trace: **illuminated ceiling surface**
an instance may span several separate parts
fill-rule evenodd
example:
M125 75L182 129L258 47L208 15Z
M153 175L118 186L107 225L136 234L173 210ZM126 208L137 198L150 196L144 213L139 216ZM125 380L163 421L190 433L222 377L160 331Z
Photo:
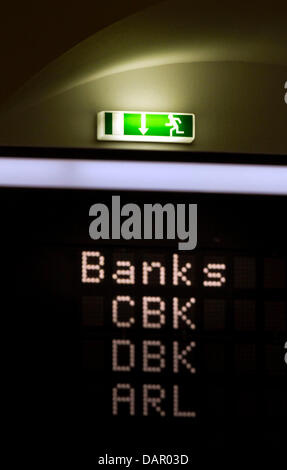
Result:
M287 154L286 134L287 122L286 106L283 100L283 88L287 73L287 30L286 26L287 6L276 0L270 4L264 5L257 0L251 3L209 2L194 4L188 0L154 2L151 6L145 3L140 11L135 12L130 3L124 3L122 14L118 9L114 14L109 25L107 11L103 16L102 30L100 21L95 20L95 34L82 41L85 35L83 27L68 37L70 43L80 42L48 64L4 103L0 109L0 145L120 148L140 148L134 143L103 143L96 140L95 115L105 109L138 109L161 112L169 111L195 113L198 122L197 137L192 145L192 151L215 151ZM147 149L173 150L174 146L143 144L141 148ZM90 20L86 34L92 34ZM191 151L190 147L182 146L181 151ZM68 47L68 40L63 40L63 49ZM49 56L55 55L55 47Z
M219 4L214 2L196 3L192 5L189 0L180 0L175 4L173 0L159 1L156 6L151 6L106 27L68 51L53 62L24 87L31 99L44 99L56 93L60 93L75 86L112 74L134 69L176 63L230 61L283 65L287 66L287 57L286 46L287 42L286 19L287 8L277 1L264 5L257 0L247 5L242 2L233 3L231 8L230 2L224 1ZM17 96L17 100L24 95L23 90ZM56 73L61 69L61 74Z

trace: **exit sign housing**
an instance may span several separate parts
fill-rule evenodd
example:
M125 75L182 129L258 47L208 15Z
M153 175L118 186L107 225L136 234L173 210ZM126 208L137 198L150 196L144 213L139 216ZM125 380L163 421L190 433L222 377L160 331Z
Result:
M195 137L195 118L194 114L182 113L160 112L122 111L103 111L98 113L97 132L97 140L114 141L146 142L177 143L191 143Z

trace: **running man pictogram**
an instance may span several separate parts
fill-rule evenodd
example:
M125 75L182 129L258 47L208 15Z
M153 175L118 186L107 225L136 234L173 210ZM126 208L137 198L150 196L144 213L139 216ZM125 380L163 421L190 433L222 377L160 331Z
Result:
M180 118L178 117L174 117L174 115L173 114L169 114L168 117L170 121L171 122L164 124L167 126L171 126L170 131L170 136L173 136L173 132L174 130L176 131L176 135L179 134L184 134L184 131L180 131L179 128L179 124L181 124L182 123Z

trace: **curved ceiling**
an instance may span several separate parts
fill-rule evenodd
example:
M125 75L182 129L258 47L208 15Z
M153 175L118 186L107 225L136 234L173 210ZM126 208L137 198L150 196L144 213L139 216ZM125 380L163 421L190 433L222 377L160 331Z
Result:
M113 0L109 4L111 15L104 16L94 24L93 34L69 49L67 41L80 40L81 33L85 38L90 31L83 28L66 36L66 24L70 18L67 10L62 43L59 30L55 28L59 42L58 51L63 47L66 51L50 62L46 54L46 65L0 107L0 144L5 145L20 146L129 149L134 148L165 150L256 153L287 154L287 109L284 99L284 85L287 79L287 4L276 0L266 5L258 0L245 4L240 1L231 2L223 0L219 3L209 0L197 3L187 0L146 2L135 12L129 2L124 2L125 10L112 12ZM196 137L192 145L120 142L101 142L96 137L97 112L108 110L122 110L194 113L196 117ZM86 0L82 0L79 25L92 11L83 11ZM57 49L50 37L46 39L48 49L55 54ZM34 36L35 47L39 55L43 43ZM119 21L113 21L117 12ZM51 36L54 25L51 21Z
M287 65L287 30L286 25L287 7L277 0L263 6L262 2L256 0L247 4L239 1L230 3L225 0L219 2L201 2L194 4L189 0L168 0L149 7L100 30L62 55L52 62L20 89L10 104L23 107L32 105L84 83L116 73L147 67L178 63L228 61ZM127 3L125 12L132 10ZM152 2L144 2L145 6ZM104 20L98 24L105 24Z
M18 88L49 63L80 42L105 27L125 17L160 1L161 0L142 0L138 2L131 0L111 0L107 2L101 2L93 0L81 0L79 8L79 3L68 0L25 0L25 2L10 2L1 2L0 31L1 83L0 90L0 104L8 98Z

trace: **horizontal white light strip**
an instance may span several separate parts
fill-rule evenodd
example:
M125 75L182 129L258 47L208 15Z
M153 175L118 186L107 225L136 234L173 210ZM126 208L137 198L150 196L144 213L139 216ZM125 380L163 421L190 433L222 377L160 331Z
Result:
M287 195L287 166L274 166L227 164L156 162L110 161L99 160L95 161L80 160L12 158L0 158L0 186L11 187L54 188L129 190L176 191L251 194L264 194Z

